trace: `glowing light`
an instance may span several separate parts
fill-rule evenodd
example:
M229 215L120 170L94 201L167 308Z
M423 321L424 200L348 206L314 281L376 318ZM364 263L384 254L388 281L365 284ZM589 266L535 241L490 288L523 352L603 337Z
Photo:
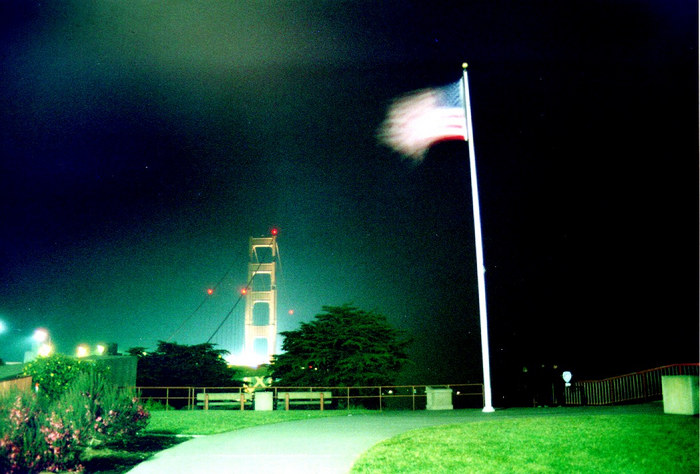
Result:
M207 290L207 294L210 295L212 295L214 291L213 288L208 288Z
M571 386L570 382L572 378L572 373L569 371L565 371L562 373L562 377L565 383L566 388L567 387Z
M253 368L257 368L260 364L265 363L261 359L254 354L227 354L224 358L229 365L238 366L244 366Z
M270 232L272 236L274 236L278 235L278 231L279 232L277 228L272 228Z
M49 336L48 331L42 328L40 328L35 330L32 337L36 342L43 343L47 341Z
M78 358L82 358L88 356L89 354L89 348L85 345L79 345L76 350L76 355Z
M0 321L0 334L6 331L7 327L5 323L2 321Z
M43 357L47 357L53 352L53 348L50 344L44 343L39 347L37 352L39 356Z
M246 295L248 291L248 289L249 288L245 287L240 290L241 295Z
M292 309L291 308L288 312L289 315L293 315L294 314L294 310Z
M103 344L98 344L96 347L96 354L99 355L104 355L104 354L106 351L106 346L102 345Z

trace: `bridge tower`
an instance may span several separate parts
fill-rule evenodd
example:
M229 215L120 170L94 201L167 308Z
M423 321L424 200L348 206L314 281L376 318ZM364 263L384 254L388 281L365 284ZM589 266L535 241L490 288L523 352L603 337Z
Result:
M243 353L247 359L269 364L276 349L277 321L277 304L276 267L278 259L278 249L276 239L276 230L271 237L249 238L248 282L250 282L245 295L245 321L244 346ZM263 351L259 346L259 342L267 342Z

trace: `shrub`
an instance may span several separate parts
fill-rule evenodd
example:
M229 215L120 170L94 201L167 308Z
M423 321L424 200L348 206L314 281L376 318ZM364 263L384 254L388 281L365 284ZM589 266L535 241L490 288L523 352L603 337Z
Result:
M99 371L92 370L78 376L60 400L59 405L66 408L65 412L67 416L89 436L91 444L111 443L124 443L134 436L148 424L149 413L141 406L131 392L119 389L107 381Z
M48 357L40 357L29 363L24 370L24 374L32 376L32 381L38 385L40 395L51 400L57 400L70 385L73 380L81 374L92 370L96 370L93 362L84 360L76 359L65 355L55 354Z
M175 409L171 405L155 400L149 399L144 402L144 410L149 413L156 411L164 411L170 409Z
M43 471L81 471L80 457L86 446L101 443L124 443L147 425L149 415L130 393L120 391L105 380L98 370L91 370L78 376L59 400L50 400L31 393L14 391L0 397L0 473L27 473Z
M79 462L82 440L80 430L70 423L66 423L62 416L54 411L45 411L33 394L15 392L4 395L0 400L0 472L17 473L47 471L81 471L82 467Z

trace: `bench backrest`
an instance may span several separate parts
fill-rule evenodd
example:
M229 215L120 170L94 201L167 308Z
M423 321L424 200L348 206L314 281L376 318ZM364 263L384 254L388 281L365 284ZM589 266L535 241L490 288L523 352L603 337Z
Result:
M332 392L278 392L277 395L278 400L285 400L288 394L290 400L320 400L322 393L323 395L324 401L332 399Z
M197 401L204 401L208 394L209 401L240 401L241 393L224 393L208 392L206 393L197 393L196 396ZM252 393L244 392L243 393L246 401L252 401Z

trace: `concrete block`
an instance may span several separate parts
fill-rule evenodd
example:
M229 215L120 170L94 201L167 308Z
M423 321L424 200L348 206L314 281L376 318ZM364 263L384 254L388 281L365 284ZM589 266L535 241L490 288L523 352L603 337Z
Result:
M452 389L440 387L426 387L426 410L453 410L452 397Z
M699 377L691 375L681 375L677 376L662 376L662 389L664 413L671 414L695 415L699 414L699 406L700 402L699 393Z
M255 392L254 401L254 411L273 411L273 392Z

